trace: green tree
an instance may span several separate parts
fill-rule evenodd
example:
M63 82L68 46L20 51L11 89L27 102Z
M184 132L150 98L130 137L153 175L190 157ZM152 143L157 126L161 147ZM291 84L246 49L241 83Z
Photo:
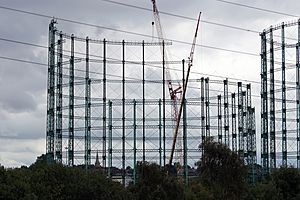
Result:
M282 198L282 196L276 187L276 186L272 181L268 180L269 181L265 181L257 183L252 187L251 187L247 197L247 198L244 199L251 200L264 200L268 199L277 200L281 200Z
M180 200L184 199L184 186L181 180L174 176L168 175L166 171L162 170L157 164L150 164L146 162L145 163L139 162L137 168L138 180L136 185L130 184L128 189L134 196L136 200L166 200L170 199L175 200Z
M37 162L28 168L24 167L15 169L5 169L0 166L0 199L11 200L18 199L29 200L42 199L49 200L53 199L57 200L62 199L68 199L72 200L81 199L94 199L98 200L110 199L121 200L132 199L132 197L120 183L107 178L102 174L95 170L91 170L85 171L84 169L76 167L71 168L58 164L54 164L48 165L44 162Z
M84 169L76 167L71 168L60 165L59 164L45 165L42 163L32 167L32 181L35 193L38 195L38 199L70 199L74 200L79 199L94 199L98 200L111 199L130 199L130 196L126 193L126 189L118 182L113 181L107 178L102 174L97 171L85 171Z
M247 174L247 169L243 162L239 157L238 154L230 150L226 145L215 142L211 137L199 146L204 152L200 162L197 163L198 167L199 176L202 183L208 187L213 193L215 199L241 199L243 194L245 194L247 189L247 184L246 180Z
M272 181L276 187L280 192L282 195L282 199L299 199L300 197L300 174L298 170L298 169L291 167L282 167L276 170L275 170L271 173L271 177Z
M1 168L0 177L0 199L8 199L6 200L15 199L35 199L35 196L32 191L29 182L30 184L30 178L26 172L28 170L23 168L15 169L7 169Z
M289 199L293 200L300 199L300 174L298 170L298 169L291 167L282 167L278 169L273 169L272 171L263 181L258 183L251 188L251 193L253 197L253 198L250 199L261 200L267 199L282 200Z
M214 198L212 192L206 187L198 180L191 180L189 183L188 187L185 188L185 200L214 200Z

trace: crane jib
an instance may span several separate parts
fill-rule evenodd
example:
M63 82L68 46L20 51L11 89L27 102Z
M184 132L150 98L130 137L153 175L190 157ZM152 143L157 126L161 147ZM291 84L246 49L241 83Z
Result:
M185 79L184 88L182 88L179 83L178 85L180 85L174 90L173 88L172 81L167 62L166 63L166 74L165 74L169 91L169 94L172 101L173 118L176 123L176 127L174 132L173 139L172 147L170 157L169 164L171 165L172 164L173 156L175 148L176 141L179 130L179 126L182 110L183 100L185 97L186 88L190 69L192 65L195 46L197 35L200 20L201 12L200 13L198 19L195 36L194 38L189 60L187 78ZM167 54L166 50L164 46L164 34L161 23L159 15L159 12L156 5L156 1L155 0L151 0L151 1L153 5L153 13L157 32L157 36L160 42L162 42L161 50L163 61L167 61ZM178 100L177 95L179 93L181 93L181 97L180 108L178 112L177 101Z
M191 50L189 60L188 70L186 76L183 90L182 95L180 106L176 123L176 125L174 133L173 141L171 149L170 160L169 158L169 163L170 167L172 165L173 157L175 149L175 146L177 138L181 117L184 101L187 88L188 81L189 75L193 60L193 58L195 47L199 25L200 21L201 13L200 11L198 19L197 24L195 35L193 41Z

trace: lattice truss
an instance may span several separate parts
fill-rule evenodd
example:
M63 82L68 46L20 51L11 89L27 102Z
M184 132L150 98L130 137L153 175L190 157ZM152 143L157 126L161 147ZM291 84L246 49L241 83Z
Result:
M168 162L173 137L174 121L172 117L172 105L165 82L165 63L161 60L160 45L170 45L170 43L158 43L99 40L95 40L88 38L80 38L73 35L68 35L57 30L52 20L50 25L49 40L48 106L47 111L47 154L57 162L69 165L84 165L88 166L94 163L97 151L101 157L101 164L105 169L114 167L125 170L127 166L135 167L136 161L144 161L155 162L163 166ZM183 145L183 149L176 149L176 151L183 151L187 159L187 164L192 167L201 157L199 146L206 137L214 137L214 139L227 145L232 149L240 154L247 164L256 164L255 115L255 111L251 104L251 84L238 83L227 80L212 80L208 78L198 77L190 80L186 100L186 104L180 128L183 132L178 139ZM184 61L168 61L172 73L177 70L178 74L182 74ZM182 78L173 82L182 82Z
M293 165L300 168L299 139L299 115L300 111L299 102L299 52L300 30L300 20L272 26L261 33L261 107L261 124L262 128L261 133L262 149L261 154L262 162L262 166L266 174L271 169L281 166Z

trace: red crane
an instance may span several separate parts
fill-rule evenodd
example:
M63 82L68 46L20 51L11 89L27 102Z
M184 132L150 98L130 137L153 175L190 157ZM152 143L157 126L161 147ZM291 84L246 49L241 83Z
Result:
M179 98L177 96L178 93L182 93L181 88L182 90L180 83L178 83L178 87L175 89L173 89L173 86L170 73L169 70L168 62L165 63L166 67L165 75L166 77L166 81L168 88L169 93L171 101L172 101L172 117L174 121L174 123L177 121L178 117L178 111L177 102ZM155 24L157 32L157 34L159 42L163 42L165 37L164 38L164 34L161 23L158 8L157 10L156 2L155 0L151 0L151 1L153 5L153 11ZM165 61L168 61L168 57L166 49L161 45L160 48L161 48L161 52L163 56ZM182 152L182 147L181 143L178 144L179 154ZM180 160L182 160L182 155L179 155ZM177 129L177 135L179 131Z
M153 11L156 28L157 32L157 37L158 35L159 42L163 42L165 37L164 38L164 34L160 20L159 13L158 8L157 10L156 2L155 0L151 0L153 4ZM178 88L174 90L172 85L171 76L169 71L168 62L166 62L166 79L171 99L175 101L176 103L176 94L179 93L180 93L181 88L180 84ZM162 44L160 47L165 61L168 61L167 56L168 58L166 48L163 48ZM178 109L173 109L176 110Z
M199 15L196 28L195 34L192 45L189 58L187 74L185 80L184 86L181 99L180 108L179 110L174 133L173 141L172 145L170 158L169 163L169 165L172 165L172 163L175 147L176 142L179 128L181 117L186 92L187 88L188 80L191 68L193 64L193 59L195 47L197 36L200 21L201 13L200 11Z

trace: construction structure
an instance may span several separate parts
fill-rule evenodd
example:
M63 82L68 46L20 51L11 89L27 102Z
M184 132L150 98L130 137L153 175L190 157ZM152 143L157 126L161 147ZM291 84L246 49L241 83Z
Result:
M264 174L268 174L271 170L281 166L287 166L292 165L300 169L300 128L299 124L300 114L300 108L299 63L300 26L300 20L290 22L282 23L264 30L260 35L261 39L261 163Z
M183 148L182 141L180 141L176 142L177 138L177 135L182 136L182 134L181 130L178 130L178 126L179 122L177 124L177 121L181 119L181 114L178 109L179 103L179 101L183 100L182 97L182 91L183 87L181 86L180 82L174 83L172 80L168 62L168 55L169 51L164 47L161 44L160 48L162 55L162 57L165 62L165 77L168 88L169 95L172 102L172 106L171 111L173 120L173 124L176 126L173 138L173 140L170 158L171 162L172 162L175 146L176 145L177 162L181 164L182 165L184 161L183 156ZM160 18L160 15L155 0L151 0L153 7L153 14L155 23L153 22L155 24L157 33L158 41L161 42L165 41L165 37L164 32ZM170 165L173 163L169 163Z
M47 103L47 118L46 149L48 161L53 161L71 166L82 165L88 168L94 163L99 154L101 166L109 177L117 176L121 177L122 183L129 176L135 180L136 176L136 165L138 161L154 162L162 166L167 166L170 155L175 125L172 110L173 103L168 94L168 87L166 78L166 63L170 66L169 70L182 75L182 79L172 81L183 83L188 62L184 60L176 61L165 61L160 52L160 48L164 48L172 43L163 41L159 42L114 41L83 38L61 32L57 28L53 19L49 26L49 53ZM216 140L227 145L234 151L238 152L247 165L252 166L256 163L255 112L251 100L251 85L227 80L214 80L198 75L189 79L188 91L185 98L182 117L179 128L183 134L176 139L183 143L183 165L184 169L181 175L187 179L195 163L200 160L202 152L198 147L206 137L212 137ZM127 170L129 166L133 171Z

